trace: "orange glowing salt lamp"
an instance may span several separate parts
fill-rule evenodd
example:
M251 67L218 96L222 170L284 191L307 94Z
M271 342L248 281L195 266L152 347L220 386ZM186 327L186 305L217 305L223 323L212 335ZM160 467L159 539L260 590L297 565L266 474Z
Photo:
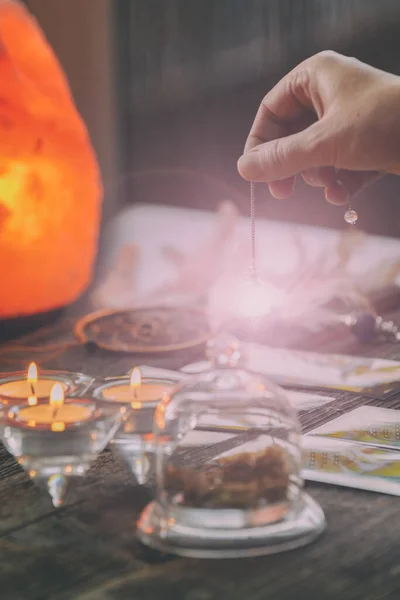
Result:
M14 0L0 0L0 319L15 317L52 310L64 306L77 299L90 281L96 251L99 228L102 190L98 165L85 127L74 104L66 79L58 62L37 23L22 4Z

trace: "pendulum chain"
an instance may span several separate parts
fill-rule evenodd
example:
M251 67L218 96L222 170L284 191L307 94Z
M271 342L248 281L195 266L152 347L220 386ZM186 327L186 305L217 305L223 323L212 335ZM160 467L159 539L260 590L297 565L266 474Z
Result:
M251 182L250 187L250 207L251 229L251 261L250 274L254 276L256 275L256 205L255 188L255 184Z

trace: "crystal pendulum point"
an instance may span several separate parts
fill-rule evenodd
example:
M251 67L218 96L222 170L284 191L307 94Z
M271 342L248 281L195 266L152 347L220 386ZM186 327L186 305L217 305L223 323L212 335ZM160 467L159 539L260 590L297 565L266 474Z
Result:
M52 501L54 507L59 508L63 503L64 498L67 488L67 479L64 475L60 474L55 474L48 478L47 483L47 490L51 497Z
M345 222L351 225L355 225L358 219L358 213L353 209L349 206L349 207L344 216L344 218Z
M139 485L145 485L148 481L151 468L150 460L146 454L140 456L132 457L131 465L131 469Z

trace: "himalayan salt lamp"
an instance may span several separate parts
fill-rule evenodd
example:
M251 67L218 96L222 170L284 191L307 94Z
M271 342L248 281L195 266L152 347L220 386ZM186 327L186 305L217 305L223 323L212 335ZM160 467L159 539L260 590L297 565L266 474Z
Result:
M98 165L84 124L74 104L67 81L57 60L38 25L21 2L14 0L0 0L0 319L24 316L57 309L75 301L90 282L97 246L100 219L102 190Z

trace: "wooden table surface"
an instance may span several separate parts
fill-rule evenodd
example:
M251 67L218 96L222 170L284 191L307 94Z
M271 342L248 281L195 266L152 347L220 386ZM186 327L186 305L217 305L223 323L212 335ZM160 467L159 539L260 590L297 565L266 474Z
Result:
M400 596L400 507L399 498L320 484L307 484L308 491L323 505L328 525L325 534L310 546L276 556L253 559L213 561L163 557L140 546L135 538L135 523L140 511L149 499L149 493L135 484L131 475L122 464L116 462L107 449L98 459L82 482L72 490L64 507L55 511L48 495L33 484L14 459L0 445L0 600L208 600L300 600L310 598L321 600L397 600ZM76 345L55 356L46 357L45 367L82 371L97 377L124 374L135 362L135 357L120 356ZM317 425L366 402L400 409L400 395L383 403L338 392L335 401L321 409L301 414L304 429ZM323 350L340 350L367 355L400 358L400 346L381 344L359 348L354 342L343 340ZM3 354L2 371L20 365L21 355ZM152 364L176 368L191 358L186 355L182 360L167 358Z

